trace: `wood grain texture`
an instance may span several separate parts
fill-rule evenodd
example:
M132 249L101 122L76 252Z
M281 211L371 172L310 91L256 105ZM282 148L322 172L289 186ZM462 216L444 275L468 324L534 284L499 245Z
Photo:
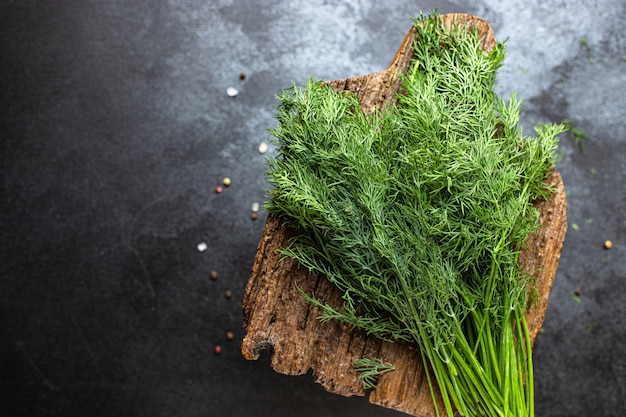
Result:
M352 366L354 360L364 357L378 357L395 365L396 370L383 375L369 397L369 402L417 416L432 417L435 412L419 351L415 344L400 342L391 343L367 336L364 332L337 321L323 323L316 319L321 312L317 308L306 303L298 292L298 288L335 307L341 307L341 293L323 277L309 274L290 258L283 257L277 252L287 244L293 233L277 219L270 216L267 220L243 300L244 325L246 332L241 348L243 356L249 360L256 360L264 350L269 351L273 370L288 375L300 375L312 370L313 378L329 392L347 396L366 395ZM556 191L549 200L537 202L536 206L540 211L541 228L530 237L527 248L520 258L520 262L534 278L539 297L527 313L528 324L534 340L542 324L560 256L566 229L565 193L560 175L553 171L549 179ZM386 70L368 75L328 82L336 91L347 90L357 93L364 109L370 113L392 101L401 83L398 74L406 71L412 61L412 47L417 32L412 28L407 34L391 64ZM492 28L484 21L476 17L460 14L440 16L445 26L468 25L477 29L484 48L490 50L495 44Z

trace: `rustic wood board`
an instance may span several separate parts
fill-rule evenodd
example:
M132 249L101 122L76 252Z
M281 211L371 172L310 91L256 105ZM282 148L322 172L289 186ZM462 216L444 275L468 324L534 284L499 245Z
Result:
M265 349L271 354L271 365L275 371L288 375L300 375L312 370L313 378L330 392L346 396L366 395L352 366L354 360L364 357L379 357L395 365L395 371L383 375L369 397L369 402L417 416L435 417L435 411L419 352L415 344L400 342L387 342L368 336L362 331L337 321L323 323L318 320L319 309L305 302L298 292L297 287L336 307L341 306L341 293L322 276L311 275L294 261L279 254L278 250L286 245L293 233L276 218L270 216L267 220L243 300L244 325L246 332L241 349L245 359L256 360ZM528 248L520 257L520 261L526 270L534 276L539 297L526 314L533 341L540 329L544 318L566 231L566 199L562 181L558 172L552 172L548 181L554 186L555 192L549 200L537 202L536 206L540 211L541 228L529 239ZM370 112L382 107L392 100L400 85L398 74L406 71L412 59L412 46L417 32L412 28L408 33L389 67L381 72L353 78L330 81L330 85L338 91L347 90L357 93L364 109ZM483 19L463 14L448 14L440 17L445 25L463 24L477 28L482 46L489 50L496 44L491 27Z

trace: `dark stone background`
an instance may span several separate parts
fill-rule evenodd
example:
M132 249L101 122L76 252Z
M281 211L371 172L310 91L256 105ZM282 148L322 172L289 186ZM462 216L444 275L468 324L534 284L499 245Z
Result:
M242 333L241 300L265 218L250 220L251 203L265 199L264 157L257 152L258 143L271 139L266 130L273 127L277 92L312 75L326 80L380 71L388 65L414 17L437 6L440 12L470 12L490 21L499 40L508 39L508 58L499 75L499 92L507 97L514 89L525 102L524 133L531 134L534 123L567 119L590 136L582 152L571 135L562 135L560 169L568 191L569 230L545 322L535 348L536 416L619 416L625 411L626 191L625 87L626 83L626 4L622 1L472 1L467 3L399 1L251 1L145 0L0 1L0 179L0 416L391 416L400 414L368 404L364 398L345 398L326 393L310 376L290 377L273 373L266 358L247 363L238 352ZM219 195L212 192L226 175L233 183ZM224 94L231 85L241 92L236 98ZM207 252L198 252L197 243L207 242ZM613 249L603 250L605 239L613 240ZM208 278L213 269L220 273L216 282ZM222 345L222 355L213 355L214 345ZM233 341L225 340L227 330L236 333Z

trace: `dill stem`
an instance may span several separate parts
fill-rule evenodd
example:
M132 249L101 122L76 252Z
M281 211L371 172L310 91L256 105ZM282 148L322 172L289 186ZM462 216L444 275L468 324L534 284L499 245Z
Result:
M436 414L436 417L440 417L440 413L439 408L437 404L436 392L430 374L429 367L429 363L432 367L431 359L426 357L426 352L420 347L420 353L422 362L424 365L424 369L427 379L429 389L433 403ZM447 394L441 387L439 391L441 394L444 402L444 406L448 415L450 415L453 413L451 405L448 398L447 399Z
M448 391L449 383L445 380L446 372L442 369L442 365L439 361L439 356L434 350L431 340L417 321L415 321L415 326L418 330L418 336L417 340L423 357L425 349L428 362L424 361L424 364L430 363L432 367L435 375L448 417L453 415L453 410ZM418 312L412 300L413 294L410 290L407 282L404 276L400 275L399 280L404 291L404 295L407 300L414 318L419 317ZM427 373L429 383L429 387L435 408L439 414L434 387L430 380L429 374ZM456 390L452 390L453 397L452 401L457 404L459 400Z
M448 381L446 380L447 374L437 354L434 350L431 345L430 339L422 336L418 343L427 377L430 391L437 417L440 415L437 403L437 399L435 387L432 382L427 368L429 363L431 366L443 401L444 407L448 416L453 416L454 413L448 389ZM452 396L452 402L456 403L455 399L456 395L453 391Z
M525 383L526 381L525 387L527 411L527 416L534 417L534 375L532 353L532 342L526 319L524 312L521 308L517 308L517 323L520 328L519 332L521 333L519 336L520 340L524 340L525 344L525 350L524 350L526 357L526 369L525 367L526 374Z
M492 380L486 374L483 366L478 361L475 356L471 354L472 350L462 336L459 340L454 351L454 356L461 368L465 370L464 374L470 383L470 385L489 408L493 408L494 413L498 410L497 405L500 403L498 391Z
M503 373L501 390L503 397L503 410L509 410L509 390L510 392L509 379L511 370L510 365L511 356L510 355L511 342L510 335L511 330L510 326L504 325L502 328L501 358L501 366L503 366ZM505 314L504 323L510 322L510 318L509 314Z

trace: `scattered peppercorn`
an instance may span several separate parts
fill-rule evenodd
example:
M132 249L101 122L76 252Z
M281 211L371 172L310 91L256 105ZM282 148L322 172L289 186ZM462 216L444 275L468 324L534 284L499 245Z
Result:
M255 212L251 213L251 218L252 220L256 220L258 216L259 215Z
M225 292L225 296L228 300L229 299L232 297L232 291L228 290Z
M231 185L231 179L229 177L225 177L223 180L223 185L227 187Z
M578 288L574 291L575 295L580 296L582 294L582 290L579 288Z
M217 271L213 270L210 272L210 276L211 280L216 280L218 278L218 274Z
M605 249L609 249L612 248L612 241L608 240L607 239L604 243L604 247Z
M220 186L216 186L214 190L216 194L217 192L218 194L222 192L223 190L224 189Z
M213 350L214 354L217 355L221 354L222 350L221 346L217 345L216 345Z
M239 75L239 77L242 81L243 80L246 78L246 74L245 72L241 72Z
M235 336L233 332L232 331L228 331L226 334L227 341L228 340L233 340Z

